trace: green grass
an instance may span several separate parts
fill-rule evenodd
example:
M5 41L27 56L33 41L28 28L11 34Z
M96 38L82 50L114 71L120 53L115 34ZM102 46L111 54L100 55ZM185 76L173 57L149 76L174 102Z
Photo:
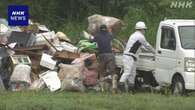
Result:
M0 95L0 110L194 110L195 108L195 98L194 96L186 97L180 97L168 96L157 94L143 93L139 93L134 95L128 94L120 94L100 93L96 93L92 92L88 93L63 92L55 93L50 93L49 91L35 92L30 91L26 92L1 92Z

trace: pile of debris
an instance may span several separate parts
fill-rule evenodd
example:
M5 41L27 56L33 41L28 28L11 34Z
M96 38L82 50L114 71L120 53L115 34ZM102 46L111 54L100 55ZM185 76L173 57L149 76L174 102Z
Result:
M48 29L45 25L41 25L38 23L34 23L30 22L30 25L26 27L9 27L5 19L0 19L0 90L4 89L8 89L13 91L28 90L40 90L46 87L51 91L63 90L80 91L85 91L89 87L96 87L98 83L98 71L97 73L98 65L97 60L95 52L97 47L95 43L91 43L87 40L82 40L76 45L73 44L66 34L62 32L55 32ZM94 15L89 18L89 28L87 29L92 29L91 25L97 24L96 28L100 25L99 21L101 17L105 18L104 16L98 15ZM110 19L114 19L116 21L111 22L108 20L111 24L107 23L107 25L115 27L116 26L114 22L116 22L117 26L121 23L115 18L110 17ZM88 30L89 34L85 30L83 35L88 38L94 34L94 28L93 31ZM115 50L119 52L123 49L116 46ZM97 22L91 22L95 20Z

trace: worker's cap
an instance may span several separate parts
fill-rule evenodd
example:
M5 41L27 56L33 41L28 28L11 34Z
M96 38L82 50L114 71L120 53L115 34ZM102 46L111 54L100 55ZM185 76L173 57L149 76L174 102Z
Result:
M107 26L105 24L101 24L103 25L100 25L100 30L103 31L107 31Z

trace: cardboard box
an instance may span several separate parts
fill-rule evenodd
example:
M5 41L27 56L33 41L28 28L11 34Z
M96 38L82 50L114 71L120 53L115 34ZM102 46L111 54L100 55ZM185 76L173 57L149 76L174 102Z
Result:
M43 53L41 59L40 65L49 69L53 70L55 67L57 62L56 61L52 59L52 56L47 54Z

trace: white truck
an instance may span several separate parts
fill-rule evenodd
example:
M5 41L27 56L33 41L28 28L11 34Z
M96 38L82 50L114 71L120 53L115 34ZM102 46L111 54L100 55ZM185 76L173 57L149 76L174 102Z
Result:
M137 75L136 80L137 86L141 87L143 83L144 84L147 84L153 86L153 87L160 86L160 87L165 86L171 87L171 90L173 94L185 95L187 89L188 90L195 90L195 20L189 20L173 19L169 19L160 22L157 34L156 41L156 52L155 54L149 53L143 53L143 52L139 54L139 59L137 63ZM116 56L116 63L118 67L121 67L122 62L121 58L123 58L120 56Z

